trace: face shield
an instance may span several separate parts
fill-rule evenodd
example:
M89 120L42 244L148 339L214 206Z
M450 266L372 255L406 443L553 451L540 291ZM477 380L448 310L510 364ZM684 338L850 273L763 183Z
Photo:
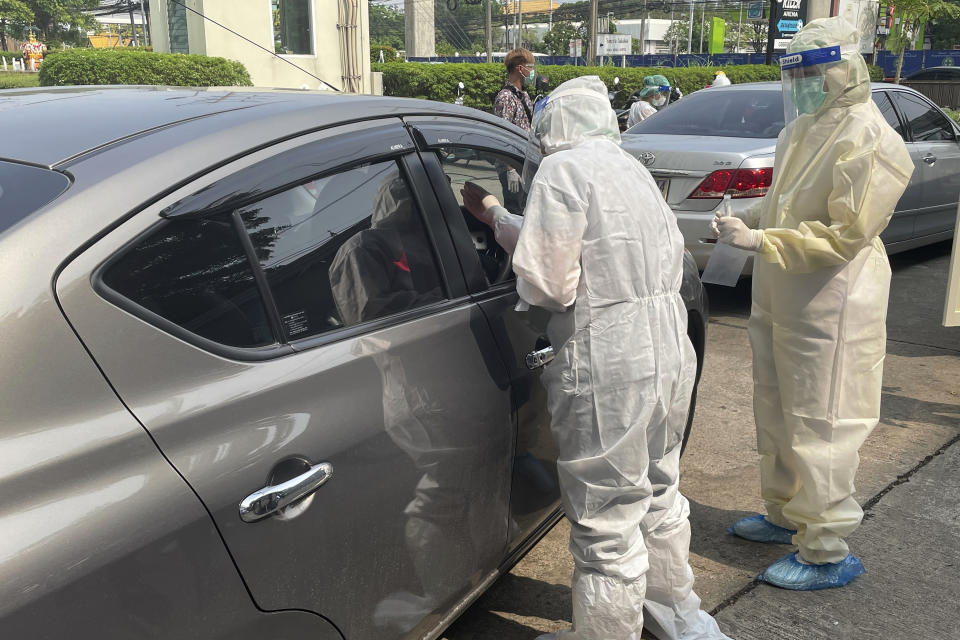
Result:
M559 151L572 148L580 143L596 139L610 139L619 145L620 136L616 113L610 106L605 85L595 76L582 76L563 83L548 96L537 102L534 109L529 132L522 177L525 191L529 194L529 189L543 156Z
M789 123L801 115L811 115L816 113L824 104L829 94L825 85L828 72L833 66L841 64L846 47L832 46L816 49L812 49L783 56L780 59L781 73L783 85L783 97L785 122Z

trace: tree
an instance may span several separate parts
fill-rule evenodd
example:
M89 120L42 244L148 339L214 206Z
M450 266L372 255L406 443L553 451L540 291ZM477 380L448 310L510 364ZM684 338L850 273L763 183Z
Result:
M24 0L0 0L0 50L8 50L6 35L10 32L10 35L18 35L22 38L24 29L33 21L34 14L32 10Z
M948 50L960 44L960 21L954 20L942 20L932 19L927 24L925 28L925 35L930 38L932 49L937 50ZM960 4L960 0L951 0L951 4Z
M893 50L898 53L898 57L894 82L900 83L904 54L909 42L915 39L919 33L921 26L933 19L942 17L956 19L960 14L960 7L945 0L897 0L895 6L894 23L892 32L893 40Z
M405 31L404 14L395 8L370 2L369 7L369 19L371 40L399 49L404 48Z
M749 43L753 48L755 53L765 53L768 41L768 24L762 21L756 21L752 23L752 32L749 36Z
M689 20L679 20L672 23L665 33L665 40L671 45L671 53L677 54L682 53L692 53L687 49L689 30ZM695 48L700 41L701 20L695 19L693 27L693 39L692 39ZM705 27L704 38L705 42L709 40L709 35L710 25L708 21L704 26Z
M586 30L584 25L576 26L571 23L566 21L554 22L552 29L544 34L542 41L544 50L543 52L553 56L564 56L569 54L569 43L571 39L582 39L586 44Z
M42 40L46 42L71 40L78 43L86 40L86 30L91 27L95 21L92 16L83 12L99 7L99 0L22 0L22 4L26 4L33 13L33 23L40 31Z

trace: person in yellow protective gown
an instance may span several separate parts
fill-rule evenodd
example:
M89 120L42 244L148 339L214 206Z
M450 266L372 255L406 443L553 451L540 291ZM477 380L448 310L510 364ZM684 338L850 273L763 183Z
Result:
M760 229L751 229L739 218L716 218L713 225L720 241L758 253L753 274L753 303L749 327L754 363L754 407L761 464L761 489L768 513L739 520L730 528L733 534L756 542L795 543L800 549L780 559L765 571L761 579L784 588L803 590L843 586L865 570L843 540L858 527L863 513L853 495L859 448L878 422L886 336L885 326L891 271L879 234L884 230L912 174L913 164L900 136L887 124L872 101L868 70L859 52L860 32L841 17L813 20L792 39L781 62L787 125L778 138L772 187L760 204Z

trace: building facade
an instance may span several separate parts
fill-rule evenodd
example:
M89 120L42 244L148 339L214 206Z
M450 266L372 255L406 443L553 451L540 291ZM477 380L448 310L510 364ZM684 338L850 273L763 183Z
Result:
M373 93L370 64L369 16L367 1L360 0L185 0L181 3L168 0L150 2L150 24L154 51L184 53L223 57L241 62L249 72L255 86L285 88L334 89L354 93Z

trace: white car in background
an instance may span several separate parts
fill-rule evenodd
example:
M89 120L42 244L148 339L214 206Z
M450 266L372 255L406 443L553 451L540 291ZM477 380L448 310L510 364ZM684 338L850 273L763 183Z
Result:
M676 216L687 247L702 271L715 243L709 227L724 194L730 194L735 215L744 212L767 192L772 180L776 139L784 125L781 82L765 82L716 87L695 92L623 133L623 147L648 167ZM917 167L887 229L881 235L889 254L952 238L960 187L960 128L924 95L900 85L873 83L873 99L889 124L902 135ZM744 274L751 273L749 262Z

